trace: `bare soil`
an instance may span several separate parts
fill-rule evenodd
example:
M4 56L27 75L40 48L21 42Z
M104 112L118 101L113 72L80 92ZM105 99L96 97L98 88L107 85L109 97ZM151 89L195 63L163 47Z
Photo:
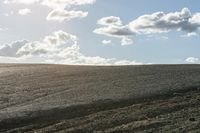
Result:
M103 133L114 133L153 132L151 133L160 132L170 133L173 132L183 132L200 133L200 65L158 65L136 66L76 66L54 65L48 65L2 64L0 67L0 132L53 132L88 133L92 132Z

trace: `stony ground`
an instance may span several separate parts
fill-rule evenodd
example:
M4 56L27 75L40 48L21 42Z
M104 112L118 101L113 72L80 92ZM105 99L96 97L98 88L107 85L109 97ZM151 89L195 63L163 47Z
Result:
M175 65L137 66L100 67L84 66L43 65L5 65L0 65L0 132L75 132L96 132L100 133L123 132L171 132L200 132L200 65Z

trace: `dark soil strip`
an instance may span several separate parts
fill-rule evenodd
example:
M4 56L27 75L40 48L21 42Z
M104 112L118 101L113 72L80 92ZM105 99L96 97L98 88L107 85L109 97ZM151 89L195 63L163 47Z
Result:
M150 96L150 97L134 99L118 100L119 101L105 100L97 101L90 104L82 105L72 106L65 108L56 108L54 109L41 111L33 112L28 113L26 116L22 117L9 119L3 120L0 123L0 132L4 132L11 129L18 128L30 125L34 125L33 129L36 128L36 129L40 128L45 127L52 124L62 120L72 119L78 117L80 117L95 113L101 111L109 110L129 106L138 103L140 103L148 101L153 101L162 99L166 99L174 97L178 95L183 95L188 92L193 91L199 91L198 87L191 87L189 88L174 92L170 92L166 94L162 95ZM148 115L148 117L153 117L159 114L151 112ZM178 110L183 108L185 107L180 106L174 110ZM164 110L160 112L165 112L168 110ZM195 105L190 105L193 106Z

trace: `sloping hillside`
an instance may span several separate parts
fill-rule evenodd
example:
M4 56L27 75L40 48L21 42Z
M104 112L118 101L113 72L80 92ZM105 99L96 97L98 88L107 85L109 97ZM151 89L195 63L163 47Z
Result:
M199 111L200 107L200 65L170 65L128 66L75 66L53 65L19 65L5 64L0 66L0 132L14 132L19 131L26 132L30 131L47 132L118 132L148 131L156 132L187 131L196 132L200 129L199 124L200 115Z

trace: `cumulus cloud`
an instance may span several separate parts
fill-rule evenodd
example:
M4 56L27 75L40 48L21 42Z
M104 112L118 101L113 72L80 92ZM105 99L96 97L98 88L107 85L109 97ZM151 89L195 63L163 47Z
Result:
M22 4L29 5L33 4L46 6L54 10L50 12L47 17L47 20L60 21L66 20L68 21L74 18L83 18L87 16L88 14L88 12L79 11L75 11L72 9L69 11L65 10L67 7L67 9L75 6L79 6L83 5L92 4L96 1L94 0L4 0L4 3L7 4ZM24 15L30 13L30 10L24 9L19 11L19 14Z
M124 45L132 43L130 38L127 37L130 36L134 34L127 25L123 25L121 19L119 17L111 16L109 17L105 17L97 21L97 24L104 26L105 27L101 27L94 30L93 32L97 34L104 35L112 37L120 38L121 40L121 44Z
M193 57L188 57L185 61L188 63L195 64L196 63L200 63L200 62L199 58Z
M5 44L1 47L0 48L0 58L5 60L9 58L9 60L13 59L14 61L12 62L16 62L16 60L24 61L24 60L33 62L34 60L38 60L40 61L35 63L54 63L63 64L84 65L136 65L143 64L140 62L124 60L118 60L114 58L105 58L97 56L91 57L93 56L87 56L82 53L79 46L77 37L73 35L60 30L53 33L52 35L44 37L42 40L38 41L29 41L25 40L21 41L17 41L9 44Z
M125 36L133 35L133 31L132 33L129 28L126 26L114 26L110 25L112 26L98 28L94 30L94 33L98 34L105 35L113 37L123 38Z
M130 22L129 26L131 30L136 32L139 34L162 33L167 32L168 32L172 30L183 31L187 33L189 33L197 31L200 26L200 24L198 20L199 18L199 16L195 14L193 16L188 8L184 8L179 12L167 13L167 14L163 12L157 12L152 14L146 15L141 16L135 20L131 22Z
M126 37L123 37L121 41L121 45L129 45L133 44L133 40L125 36Z
M15 3L28 4L33 4L39 2L39 0L4 0L5 5L6 4Z
M26 40L18 40L20 41L16 41L9 44L4 44L4 45L0 47L0 56L11 57L18 57L17 52L19 49L27 43L29 42Z
M94 0L4 0L4 3L7 4L15 3L22 4L30 5L31 4L38 4L50 7L51 8L63 8L63 10L66 6L70 7L68 6L76 6L81 5L92 4L96 1Z
M40 2L41 4L55 9L55 8L60 9L60 8L64 9L66 7L77 6L89 4L92 4L96 1L94 0L40 0Z
M192 14L188 8L184 8L179 12L170 12L172 13L156 12L157 13L143 15L132 21L128 24L127 25L123 25L121 19L118 17L111 16L109 17L105 17L97 21L99 22L96 23L105 27L101 27L94 30L94 33L109 36L115 37L122 38L121 42L128 42L124 40L129 40L130 44L131 44L130 36L139 35L153 34L154 33L158 34L163 33L167 33L173 30L178 32L181 31L188 36L191 36L196 35L200 27L200 13L198 13Z
M110 40L104 40L103 39L102 44L108 45L106 44L111 44L113 42Z
M111 25L107 27L103 27L95 29L93 32L97 34L104 35L112 37L120 38L121 40L121 44L123 45L130 44L130 41L132 45L133 40L132 42L130 38L127 37L133 35L134 33L130 31L128 27L126 26L115 26Z
M25 9L21 9L17 12L21 15L23 15L23 16L31 13L31 9L27 8L23 8Z
M59 10L56 9L54 10L48 14L47 19L48 20L60 21L61 22L65 20L68 21L75 18L83 18L87 16L88 14L88 12L78 11L73 11Z
M37 56L50 57L55 55L59 53L69 45L76 44L77 42L77 37L65 32L61 31L55 31L52 36L47 36L41 41L29 42L24 45L19 49L18 50L16 54L20 56Z
M190 23L198 25L200 24L200 13L197 13L193 15L189 20Z
M183 37L190 37L197 36L199 35L195 32L190 32L192 33L188 33L181 36Z
M105 17L99 20L98 21L97 23L101 25L105 25L108 26L113 25L118 26L122 25L122 22L120 18L119 17L111 16L109 17Z
M134 61L124 60L118 60L114 58L105 58L98 56L90 57L92 56L87 56L81 53L80 51L80 47L77 43L76 45L72 45L72 46L67 48L63 51L61 52L59 56L63 58L56 63L63 64L68 64L85 65L140 65L144 63Z

